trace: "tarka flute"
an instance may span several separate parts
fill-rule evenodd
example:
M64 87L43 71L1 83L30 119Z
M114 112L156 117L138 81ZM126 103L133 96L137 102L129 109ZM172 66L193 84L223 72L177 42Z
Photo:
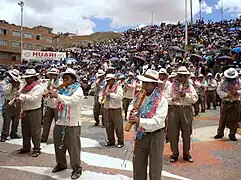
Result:
M105 104L107 99L107 94L109 93L110 89L110 85L108 84L106 88L104 94L103 92L103 97L101 103L101 104Z
M7 104L11 106L15 101L19 95L19 93L20 95L23 90L26 84L25 82L19 89L17 92L17 96L16 94L9 102L9 103Z
M132 110L131 111L129 118L129 119L133 116L136 116L137 115L140 108L145 98L146 94L146 90L142 89L139 94L138 96L138 100L135 104ZM129 120L129 122L128 121L125 127L125 131L129 132L131 129L133 125L133 122L132 124Z

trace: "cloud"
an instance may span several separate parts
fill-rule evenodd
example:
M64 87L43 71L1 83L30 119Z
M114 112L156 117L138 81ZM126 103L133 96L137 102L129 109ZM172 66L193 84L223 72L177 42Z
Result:
M234 16L237 17L240 15L241 15L241 5L240 0L218 0L216 5L215 6L216 9L221 9L222 5L222 1L223 2L223 6L225 12L226 11L230 13Z
M91 20L94 18L108 18L112 19L111 26L116 28L125 27L134 27L140 24L150 24L151 22L152 10L154 13L154 21L157 25L161 22L171 22L173 23L184 20L184 0L117 0L83 0L79 1L75 0L25 0L24 15L24 25L29 26L43 25L53 27L56 32L79 32L79 34L88 34L92 33L95 27L95 23ZM0 0L0 17L12 23L20 24L20 9L18 5L18 0ZM212 13L212 7L209 7L203 0L202 8L204 13ZM199 9L198 0L193 0L193 14L198 13Z

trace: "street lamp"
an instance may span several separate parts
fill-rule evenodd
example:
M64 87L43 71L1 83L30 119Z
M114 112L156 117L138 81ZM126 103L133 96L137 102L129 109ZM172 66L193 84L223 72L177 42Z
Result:
M25 2L21 1L17 4L20 6L21 10L21 27L20 36L21 40L20 38L21 50L21 57L20 61L22 62L22 58L23 44L23 13L24 3Z

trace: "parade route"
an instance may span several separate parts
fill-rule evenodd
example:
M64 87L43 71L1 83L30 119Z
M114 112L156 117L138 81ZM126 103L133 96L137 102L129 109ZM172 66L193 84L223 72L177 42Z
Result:
M175 164L171 164L167 158L171 155L169 145L165 143L164 156L164 163L162 175L164 180L174 179L185 180L211 180L215 179L230 180L238 180L241 175L240 169L241 157L241 135L237 135L238 142L227 141L228 130L225 131L225 138L221 140L216 140L212 138L216 133L218 122L219 111L210 110L194 119L193 126L191 153L195 162L190 164L182 161L182 145L180 145L180 154L179 161ZM125 147L121 149L114 147L104 147L106 136L104 128L93 126L94 122L91 116L93 99L91 97L84 101L84 114L81 137L81 144L82 146L81 157L83 169L83 173L80 179L87 180L91 179L108 180L123 180L132 179L132 156L131 151L132 133L125 133ZM34 179L39 180L52 180L56 179L66 180L70 179L71 168L62 172L54 174L51 171L55 164L54 148L51 129L50 137L47 143L41 143L42 153L38 158L32 158L30 153L25 155L21 155L17 154L17 150L21 148L22 139L8 140L4 143L0 143L0 167L1 179L8 180L23 179L30 180Z

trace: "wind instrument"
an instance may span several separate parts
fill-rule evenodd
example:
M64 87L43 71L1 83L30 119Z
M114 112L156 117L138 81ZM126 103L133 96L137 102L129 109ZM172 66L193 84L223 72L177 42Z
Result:
M54 78L53 80L53 77L50 81L50 82L47 88L47 93L46 91L43 95L43 97L48 97L49 93L49 91L53 89Z
M108 84L106 88L104 94L103 92L103 97L101 103L101 104L105 104L107 99L107 94L109 93L110 89L110 85Z
M51 90L54 90L52 89L57 90L56 91L61 89L64 88L69 87L67 86L71 85L72 82L68 81L67 81L65 82L64 82L60 85L57 87L51 87L53 88L49 90L44 94L44 97L48 97L50 94Z
M138 100L135 104L132 110L131 111L129 118L133 116L136 116L137 115L140 108L145 98L146 94L146 90L142 89L141 90L138 96ZM129 123L128 121L125 127L125 131L129 132L131 129L133 125L133 122L132 124L129 120Z
M9 101L8 105L11 106L15 101L19 95L19 93L20 95L23 90L26 84L25 82L19 89L17 92L17 94Z

